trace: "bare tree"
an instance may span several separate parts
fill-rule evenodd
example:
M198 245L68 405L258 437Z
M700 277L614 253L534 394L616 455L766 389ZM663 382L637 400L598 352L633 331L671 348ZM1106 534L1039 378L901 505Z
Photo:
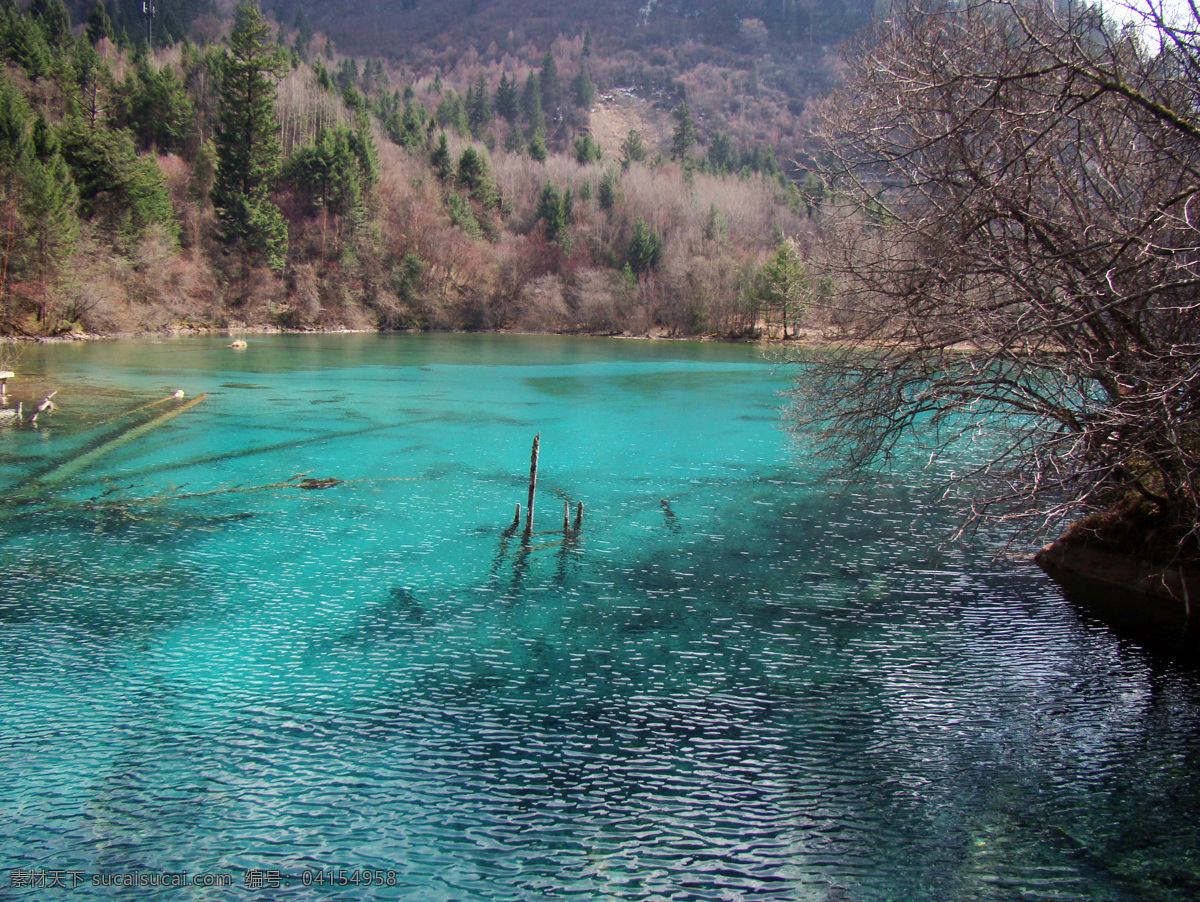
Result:
M934 458L974 435L985 443L972 469L954 480L971 486L970 519L999 514L1046 528L1091 512L1097 535L1152 558L1200 558L1200 231L1200 33L1194 4L1185 22L1170 22L1156 4L1142 10L1150 29L1116 28L1095 8L1046 0L916 0L896 9L846 58L847 84L824 108L823 129L832 161L825 176L854 214L830 230L838 287L836 321L848 324L844 344L809 360L793 400L796 420L852 469L885 462L905 441L914 440Z

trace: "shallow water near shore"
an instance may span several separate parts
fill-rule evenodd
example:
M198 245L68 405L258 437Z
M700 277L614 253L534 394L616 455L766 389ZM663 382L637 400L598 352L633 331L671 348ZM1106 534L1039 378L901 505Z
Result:
M27 347L10 390L59 388L59 409L31 429L0 430L0 562L0 897L128 899L713 900L1191 900L1200 895L1200 673L1095 620L1028 563L995 561L987 546L942 547L949 511L930 507L922 473L895 473L864 489L829 482L783 428L780 410L791 375L746 346L512 336L285 335L251 338L245 352L216 337ZM102 886L102 875L228 874L231 887ZM535 536L507 533L517 503L525 505L531 440L541 434ZM168 411L173 390L207 399L119 445L118 437ZM69 889L16 886L27 872L61 872ZM583 501L582 529L563 534L563 504ZM301 478L339 480L327 488L300 488ZM86 467L62 466L92 448Z

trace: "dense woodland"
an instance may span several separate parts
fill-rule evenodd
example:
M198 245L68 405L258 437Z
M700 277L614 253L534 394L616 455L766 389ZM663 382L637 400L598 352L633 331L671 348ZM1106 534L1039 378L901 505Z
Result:
M489 329L726 336L794 335L805 301L830 288L807 263L825 198L804 137L809 104L835 77L829 44L861 23L863 11L840 4L711 3L707 4L397 2L363 14L360 4L238 6L195 0L161 4L148 21L140 0L64 4L61 0L10 1L0 8L0 258L0 330L29 335L215 327Z

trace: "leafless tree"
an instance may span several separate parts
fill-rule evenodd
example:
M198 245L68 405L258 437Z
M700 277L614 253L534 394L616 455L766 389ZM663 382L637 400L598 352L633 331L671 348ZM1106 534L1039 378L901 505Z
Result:
M1200 198L1200 16L1194 3L1183 20L1171 21L1158 0L1140 10L1144 27L1119 27L1095 8L1046 0L913 0L891 12L871 37L845 55L846 85L824 108L823 129L832 161L825 176L853 215L829 230L838 285L836 321L848 324L844 343L808 358L793 401L797 423L852 469L879 464L912 440L934 459L975 435L982 444L974 465L951 481L971 487L969 520L1001 515L1047 528L1091 512L1098 531L1149 557L1200 558Z

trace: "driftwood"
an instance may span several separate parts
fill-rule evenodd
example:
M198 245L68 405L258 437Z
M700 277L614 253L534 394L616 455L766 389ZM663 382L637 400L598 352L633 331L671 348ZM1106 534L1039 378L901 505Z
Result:
M540 433L535 436L532 446L527 510L525 532L525 536L531 536L533 529L535 499L540 439Z
M48 411L53 412L56 408L51 399L57 394L57 389L48 393L43 400L37 407L30 420L30 424L36 424L37 417L42 413Z

